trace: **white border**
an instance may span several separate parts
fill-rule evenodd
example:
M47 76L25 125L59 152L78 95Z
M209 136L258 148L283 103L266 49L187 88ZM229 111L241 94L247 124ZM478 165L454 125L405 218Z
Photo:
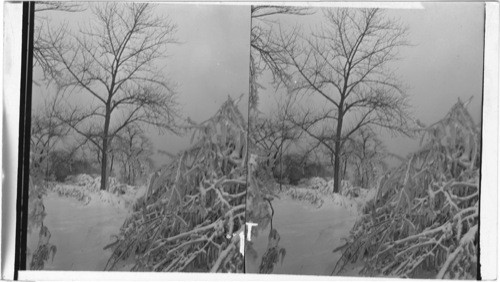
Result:
M483 280L493 280L497 278L498 192L498 154L500 147L498 142L499 124L499 101L498 97L499 89L498 81L499 75L499 4L495 2L486 3L486 29L484 81L483 128L482 190L481 197L481 271ZM1 254L2 279L12 279L15 230L15 211L17 179L17 161L20 72L22 7L21 3L4 3L4 55L18 64L9 66L3 65L4 73L3 80L10 83L4 85L3 106L5 113L6 123L2 133L3 143L7 140L11 147L2 154L6 161L2 166L3 171L2 188L2 242L0 246ZM19 280L56 281L92 281L96 280L117 281L147 280L156 281L167 279L171 280L212 281L233 281L237 280L250 281L264 280L271 281L330 281L334 280L353 281L363 281L369 279L358 277L354 278L342 277L271 275L239 274L241 275L178 273L135 273L103 272L27 271L20 271ZM342 3L323 3L287 2L294 5L367 7L376 5L391 8L418 8L421 3L412 2L402 3L364 3L360 2ZM210 3L201 1L192 4L235 4L248 5L250 2ZM379 279L372 278L368 280L379 281L385 281L387 278ZM274 5L285 3L273 2ZM181 4L186 2L175 2Z
M2 236L2 232L3 220L0 219L0 279L3 277L1 269L3 269L2 263L3 259L1 253L2 255L2 242L1 244ZM3 128L3 95L0 101L0 132L2 132ZM0 47L0 62L3 62L3 44L1 44ZM4 150L0 151L0 165L3 169L3 151ZM3 77L4 71L3 73L3 68L0 68L0 80L2 84L1 85L3 86ZM2 26L0 30L0 38L4 38L4 34L3 23ZM0 212L1 214L2 206L2 194L0 191ZM0 14L2 14L3 16L4 10L4 5L0 5ZM4 179L4 174L2 170L2 184ZM2 135L3 137L3 132ZM3 141L2 144L3 146Z
M498 240L498 176L498 159L499 145L498 141L499 125L499 117L498 113L499 107L499 47L499 3L486 3L485 26L484 82L483 111L483 126L482 131L483 135L482 152L482 175L480 207L480 252L481 272L483 280L497 280Z
M22 3L4 3L3 39L3 81L6 82L3 86L3 104L4 126L2 129L2 148L3 152L2 167L2 199L1 204L2 210L1 265L1 275L2 279L13 279L15 243L16 215L17 175L18 161L19 112L20 106L21 59L22 27ZM4 142L10 147L4 149Z

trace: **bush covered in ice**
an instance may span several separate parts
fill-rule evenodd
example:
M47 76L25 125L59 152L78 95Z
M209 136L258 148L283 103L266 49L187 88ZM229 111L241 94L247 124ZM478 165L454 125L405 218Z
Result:
M73 198L85 204L89 203L91 199L91 195L90 197L89 192L81 187L77 186L61 184L55 184L51 189L51 190L59 195L59 196L64 197Z
M327 181L324 179L320 177L314 177L310 179L309 178L308 184L308 188L311 189L319 189L324 187L327 185Z
M89 186L93 184L94 182L94 177L91 176L87 174L79 174L77 175L71 175L67 177L65 182L68 183L70 183L79 186Z
M341 257L333 271L338 274L354 262L364 262L360 274L372 276L383 275L412 278L427 277L433 276L439 279L476 279L479 237L478 232L479 216L480 132L463 104L460 100L442 120L423 130L421 149L414 153L400 166L392 170L381 179L373 199L369 201L363 210L363 214L352 229Z
M116 270L124 262L131 262L131 271L166 271L243 272L244 258L239 251L240 238L231 234L244 232L247 200L247 153L247 123L233 100L229 98L213 117L194 127L191 147L178 154L168 166L153 175L146 193L138 199L130 215L125 221L117 237L117 241L109 245L113 253L106 266L105 270ZM250 158L248 165L250 170L255 169L256 159Z
M108 182L108 187L107 191L101 191L100 188L101 176L94 177L87 174L78 174L80 175L71 176L67 178L65 183L53 183L50 189L51 190L61 196L73 198L87 205L93 198L99 199L105 202L120 202L120 200L113 196L113 201L111 201L109 196L103 194L119 195L130 194L134 194L136 189L135 187L122 184L114 177L109 177Z
M93 177L93 176L86 174L79 174L70 176L66 179L65 183L75 185L83 188L87 190L92 192L96 192L100 190L101 178L100 176ZM122 193L126 190L126 185L121 183L114 177L108 177L108 191L112 193Z
M304 201L308 203L318 207L322 206L324 202L322 194L317 192L316 190L312 190L300 188L292 188L287 191L287 195L289 195L293 200Z

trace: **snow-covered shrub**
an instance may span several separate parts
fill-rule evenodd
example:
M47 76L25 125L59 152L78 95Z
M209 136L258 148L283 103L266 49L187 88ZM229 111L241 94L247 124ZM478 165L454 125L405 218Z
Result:
M308 180L309 184L307 188L291 187L286 193L292 200L304 201L317 207L321 207L326 201L330 201L337 205L341 206L352 211L354 213L360 212L365 203L373 196L373 191L371 195L368 189L353 186L349 181L345 180L341 181L341 193L333 193L334 186L334 182L332 179L326 180L319 177L315 177Z
M49 242L51 237L51 233L47 227L42 225L40 229L39 235L39 239L38 244L36 249L33 253L31 262L30 263L30 270L43 270L46 262L51 258L53 262L53 260L55 255L57 251L57 247Z
M260 266L259 267L259 273L264 274L269 274L273 272L275 266L280 260L282 263L286 254L286 249L279 246L280 236L276 229L271 229L268 238L269 239L267 248L265 253L263 254Z
M66 178L65 183L73 184L79 186L92 186L94 183L94 177L91 176L87 174L79 174L77 175L70 175Z
M287 191L287 195L289 195L293 200L304 201L317 207L321 207L322 206L324 202L322 194L315 190L306 189L300 188L292 188Z
M76 176L75 180L75 184L79 186L89 186L94 185L95 179L95 178L87 174L80 174Z
M315 189L313 190L320 189L321 189L327 185L327 181L320 177L314 177L309 180L308 187L310 189Z
M341 185L341 189L340 191L341 195L345 196L349 198L356 198L360 196L362 192L361 193L362 188L355 186L352 185L350 181L346 180L342 180Z
M51 255L52 261L57 251L56 246L50 243L50 237L51 235L49 230L43 223L46 215L45 208L42 197L46 195L47 188L53 187L51 186L53 185L45 181L38 175L30 176L28 204L28 223L27 230L29 236L33 236L33 232L39 229L38 236L38 243L36 249L33 251L27 248L28 261L30 270L41 270L45 267L45 262L49 260Z
M361 274L370 275L383 275L416 278L431 274L437 278L458 279L476 279L477 269L478 249L480 141L480 133L462 102L458 101L444 119L424 130L423 139L426 143L420 150L410 156L406 162L386 175L380 182L375 197L364 207L364 214L357 222L351 231L351 235L333 272L340 273L346 265L363 259L364 267Z
M301 178L303 179L300 179L297 185L298 186L302 187L306 187L310 185L310 179L306 178Z
M334 182L333 180L329 180L322 183L322 185L318 187L318 191L325 195L332 195L334 190Z
M83 203L83 204L87 204L91 201L91 196L89 195L89 191L86 190L82 187L72 185L60 184L55 184L50 190L56 193L61 197L64 197L73 198Z
M125 194L128 190L128 185L119 183L115 183L112 185L110 185L109 190L110 193L114 194L121 195Z
M352 198L358 197L360 192L359 191L360 187L354 187L349 180L342 180L341 183L340 194L347 197ZM325 195L333 195L334 193L334 181L335 180L331 179L327 181L323 180L318 182L318 190ZM314 190L314 187L310 187L313 188Z
M46 194L47 186L48 184L40 179L34 180L33 177L30 177L29 187L28 206L28 224L27 228L28 234L39 228L43 225L43 221L46 215L45 208L43 201L43 198Z
M228 99L214 116L201 124L193 124L194 133L192 139L197 138L190 148L180 153L171 164L152 176L146 193L135 204L131 215L126 219L117 237L117 241L109 245L113 252L106 266L107 270L115 269L117 263L130 259L134 262L133 271L185 271L242 272L244 263L243 257L239 252L239 236L232 234L242 232L245 228L245 213L247 146L247 123L233 100Z
M283 262L284 257L286 253L285 249L279 246L280 236L278 231L273 228L272 220L274 213L272 202L274 198L278 197L274 192L279 184L270 182L262 179L259 174L259 157L255 154L251 154L248 163L248 186L246 192L246 221L258 224L252 230L251 236L258 236L259 232L264 232L269 226L268 245L259 265L259 273L272 273L275 266L279 261ZM251 242L246 242L245 247L245 259L256 260L258 255ZM288 193L295 188L291 188L286 191Z
M68 175L64 181L66 183L70 183L75 184L76 182L76 177L79 175L69 175L69 177Z
M123 188L123 184L120 184L117 178L113 177L108 177L108 186L107 190L111 193L118 193L116 192L122 193L118 191ZM91 184L84 187L90 191L95 192L96 192L100 190L101 178L99 175L98 177L94 178L93 182L89 183Z
M50 189L51 190L61 196L73 198L85 204L88 204L94 196L99 199L103 200L105 202L109 202L108 197L100 194L107 193L119 195L123 195L130 191L130 187L124 184L119 183L117 179L113 177L109 177L108 182L108 191L101 191L100 186L101 176L94 177L87 174L80 174L67 178L66 184L57 183L53 183Z

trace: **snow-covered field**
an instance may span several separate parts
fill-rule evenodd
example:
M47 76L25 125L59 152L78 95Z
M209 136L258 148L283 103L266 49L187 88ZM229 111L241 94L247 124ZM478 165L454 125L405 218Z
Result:
M80 186L72 184L56 184L58 185L43 198L46 214L44 224L51 233L50 243L58 247L53 261L49 259L45 264L45 270L78 270L99 271L103 270L111 254L110 250L102 249L113 241L110 236L118 233L129 212L133 200L143 193L146 187L135 188L131 186L125 194L120 195L99 191L91 191ZM70 191L85 189L85 194L89 198L77 200L75 197L62 195L60 191ZM28 236L28 249L32 251L36 249L38 241L38 229ZM32 258L28 255L28 264Z
M359 208L373 193L365 193L358 198L351 199L337 194L324 193L319 190L315 190L308 188L298 188L294 187L286 193L282 193L280 199L276 199L272 202L274 210L273 227L278 231L280 238L279 246L287 250L282 265L280 261L274 268L273 274L326 275L330 275L336 263L340 257L340 252L332 253L334 249L341 246L346 242L341 239L348 236L356 220ZM258 255L257 259L252 259L247 255L246 271L250 273L258 273L262 257L266 250L268 242L269 226L267 229L259 232L258 236L252 238L254 248ZM315 202L314 197L322 199ZM299 195L308 195L303 197Z

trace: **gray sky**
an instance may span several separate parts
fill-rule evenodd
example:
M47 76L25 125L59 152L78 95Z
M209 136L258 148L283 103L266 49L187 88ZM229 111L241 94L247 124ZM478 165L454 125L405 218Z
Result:
M469 106L469 110L475 121L479 123L481 119L482 87L483 75L484 15L484 3L436 3L434 4L424 4L424 10L410 11L406 10L394 11L389 12L390 15L399 16L409 27L410 40L415 46L402 50L401 55L404 59L399 67L402 80L410 86L408 92L415 116L427 125L437 121L445 115L459 97L464 101L473 96L473 100ZM388 148L399 154L404 155L417 148L417 142L402 138L391 140L386 141Z
M198 122L203 121L213 115L228 97L237 98L241 95L245 95L240 102L239 107L243 114L247 114L249 68L250 6L159 4L156 9L157 13L167 15L178 28L176 35L181 44L171 45L168 52L168 59L158 64L167 64L166 70L171 80L177 84L178 101L181 106L183 116ZM180 137L170 134L159 135L156 129L148 128L148 132L156 148L174 153L189 146L190 134L186 137ZM91 14L88 10L80 13L64 13L58 12L44 13L43 16L51 17L51 25L56 26L64 22L69 22L71 29L75 29L78 23L85 22ZM33 92L33 103L34 107L42 102L55 92L54 88L34 85ZM40 68L34 68L34 78L40 81L41 73ZM156 154L154 160L158 163L165 161L166 157ZM74 94L69 102L76 102Z
M469 108L471 114L476 122L480 122L481 114L482 85L484 5L480 3L423 3L423 9L388 9L384 11L387 16L399 20L408 27L408 38L413 46L401 49L399 53L402 59L393 65L397 74L406 86L414 116L425 124L429 125L437 121L445 115L460 96L463 102L474 96ZM419 141L403 137L394 137L386 134L381 137L390 152L404 156L418 148ZM321 11L309 16L282 16L275 18L285 26L303 25L303 31L314 30L323 19ZM276 93L268 83L271 77L268 72L261 80L266 87L267 91L262 91L260 109L264 112L269 112L275 100Z
M172 80L178 83L179 100L185 117L189 117L195 121L200 122L212 116L219 108L229 95L233 98L238 98L241 94L245 94L238 107L246 117L247 112L249 68L250 8L243 6L211 5L160 5L166 9L173 22L179 26L177 35L182 44L171 48L169 63L169 68ZM153 129L151 133L156 147L174 153L189 146L190 134L186 137L180 137L170 134L158 136Z
M424 123L429 124L443 117L459 97L465 100L474 95L470 110L476 122L480 121L481 108L483 41L483 3L425 3L423 9L392 9L386 11L387 15L400 19L409 29L409 39L415 46L402 49L400 54L403 59L395 65L402 80L409 87L407 92L410 97L414 115ZM235 98L242 94L248 95L250 12L249 6L160 4L156 10L160 14L166 14L178 27L177 38L183 43L171 46L168 53L169 57L165 62L170 79L178 84L178 100L181 104L184 116L199 122L211 116L229 95ZM156 148L174 153L189 146L189 137L178 137L171 135L158 135L156 130L148 130ZM402 138L393 138L389 136L381 136L390 151L400 155L405 155L418 147L418 141ZM89 18L89 11L76 14L60 13L44 13L51 18L54 25L71 20L70 27ZM266 82L270 79L268 73L259 80L269 88L261 93L261 109L272 107L276 94ZM283 20L292 24L296 22L313 27L322 20L321 12L311 16L289 17ZM34 107L50 96L54 89L35 84L33 91ZM34 79L40 81L40 69L34 68ZM247 105L245 97L239 107L246 114ZM157 155L155 160L160 163L163 159Z

